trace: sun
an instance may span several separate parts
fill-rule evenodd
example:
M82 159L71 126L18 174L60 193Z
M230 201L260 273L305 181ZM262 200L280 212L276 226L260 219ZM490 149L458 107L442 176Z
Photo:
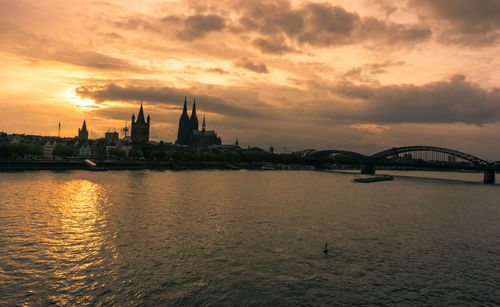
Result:
M61 95L65 100L72 102L74 106L85 110L89 110L94 109L99 107L99 105L95 103L95 101L89 98L82 98L76 95L76 90L75 92L76 87L72 87L68 89Z

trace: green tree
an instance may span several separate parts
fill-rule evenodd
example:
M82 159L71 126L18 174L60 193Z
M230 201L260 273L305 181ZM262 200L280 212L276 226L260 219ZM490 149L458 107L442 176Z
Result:
M195 156L193 153L185 151L174 151L171 155L172 159L175 161L193 161L195 157Z
M22 159L27 156L31 156L28 158L33 158L34 156L38 156L43 154L42 147L37 144L6 144L0 146L0 158L7 158Z
M126 159L126 155L125 151L124 151L119 148L112 148L109 150L109 154L112 158L121 160L122 159Z
M139 158L143 156L143 155L142 151L136 148L131 148L128 153L128 157L131 158Z
M159 146L156 146L151 149L149 153L149 157L158 160L164 160L165 158L165 152L162 150L161 150Z
M28 153L33 155L40 156L43 154L43 150L41 145L35 144L28 144Z
M53 155L56 156L66 157L71 156L75 156L76 153L72 146L62 143L57 143L53 151Z

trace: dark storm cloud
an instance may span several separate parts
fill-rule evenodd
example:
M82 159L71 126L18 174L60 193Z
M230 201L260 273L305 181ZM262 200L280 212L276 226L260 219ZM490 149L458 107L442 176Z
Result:
M285 105L275 106L264 103L257 105L254 99L246 99L242 93L238 94L233 91L233 95L240 97L237 102L225 100L223 92L216 95L207 95L204 90L170 88L166 87L139 87L111 84L104 86L81 86L75 91L83 98L90 98L99 102L120 101L135 103L142 99L150 105L155 105L164 109L181 109L185 95L192 104L192 97L196 97L200 110L225 115L229 119L253 120L258 119L263 123L270 120L325 125L331 125L331 121L351 124L362 123L395 124L440 124L461 123L477 125L500 122L500 89L486 90L473 83L466 81L464 75L457 75L446 81L417 85L410 84L381 86L355 85L349 82L344 82L330 88L332 95L312 102L317 107L311 108L306 106L292 109ZM121 118L125 113L115 110ZM304 90L303 95L310 90Z
M391 0L375 0L374 3L380 7L384 12L386 15L387 16L391 15L392 14L398 10L398 9Z
M467 45L482 45L496 42L500 37L500 0L451 0L445 1L423 0L411 0L410 4L415 7L419 8L423 8L434 17L447 22L449 27L442 31L440 37L440 41L457 43Z
M251 2L241 2L239 8L241 16L239 20L240 27L246 31L253 31L271 39L280 35L286 36L293 41L300 44L322 47L370 42L408 45L428 40L432 34L431 30L425 25L413 24L403 24L391 23L371 17L360 17L356 12L348 12L344 8L326 3L308 3L297 9L291 8L289 1L270 1L257 3ZM266 48L270 41L261 41L257 45L261 51L268 52L274 50L284 52L287 50L276 48Z
M382 63L378 63L366 64L361 66L355 67L343 74L343 77L348 79L366 82L377 82L371 76L376 75L388 73L388 70L390 67L401 66L406 63L402 61L393 62L391 61L387 61Z
M283 39L283 38L266 39L264 38L257 38L252 42L260 51L264 53L275 54L282 54L293 51L293 48L289 47Z
M341 7L318 3L318 4L308 4L303 11L303 17L305 21L305 26L296 36L301 43L307 43L313 45L322 46L348 44L352 42L351 36L358 25L360 18L357 14L348 12Z
M135 16L132 16L128 17L122 17L116 20L111 21L110 23L115 26L123 29L130 30L147 30L155 32L159 32L159 30L161 30L156 27L150 22L140 17Z
M108 33L100 33L100 35L108 39L115 40L124 40L125 38L117 33L115 32L110 32Z
M204 70L207 72L221 74L229 74L229 72L220 68L216 67L218 68L210 68Z
M304 25L304 19L302 11L298 10L292 10L289 1L264 1L260 2L246 1L241 1L236 4L234 9L240 14L239 24L245 31L256 31L262 34L271 34L269 35L279 34L284 32L286 35L291 36L301 31Z
M205 36L208 32L218 31L222 30L225 26L225 21L222 17L215 15L194 15L190 16L183 21L184 25L184 29L178 33L178 37L184 40L188 40L188 41Z
M392 23L388 23L372 17L367 17L362 20L359 25L359 38L364 41L367 40L384 42L388 44L395 44L403 42L415 42L424 41L431 37L432 33L430 29L423 25L407 25Z
M282 54L296 51L299 46L325 47L360 44L383 44L387 46L407 47L430 39L432 35L430 28L424 24L404 24L389 22L372 17L363 17L355 12L349 12L342 7L326 3L318 3L308 2L297 8L292 7L288 0L277 0L273 1L239 1L231 7L231 13L225 15L216 9L212 12L204 10L204 14L188 15L172 15L166 16L154 22L149 22L137 17L133 17L113 22L117 26L128 29L151 29L157 33L161 32L165 34L169 32L177 33L178 38L185 41L191 41L202 38L211 32L218 32L226 30L236 35L244 35L248 33L255 33L260 36L251 41L253 45L263 53L276 54Z
M336 118L345 118L370 122L387 123L454 123L459 122L478 125L500 121L500 89L486 90L473 83L466 81L464 75L456 75L447 82L436 82L419 86L413 85L371 86L360 86L349 83L340 84L332 89L332 93L348 99L352 102L337 112L332 111L332 116Z
M238 67L242 68L258 73L268 73L268 69L264 63L255 63L250 60L246 58L242 58L235 62L235 66Z
M172 106L176 106L180 109L183 105L185 96L192 97L196 97L200 109L219 114L240 117L254 117L259 115L255 111L236 106L219 97L207 95L203 93L199 93L193 90L164 87L159 88L155 87L147 87L121 86L114 84L109 84L105 86L81 86L76 89L76 93L83 98L91 98L98 102L115 101L138 101L142 99L148 103L165 107Z

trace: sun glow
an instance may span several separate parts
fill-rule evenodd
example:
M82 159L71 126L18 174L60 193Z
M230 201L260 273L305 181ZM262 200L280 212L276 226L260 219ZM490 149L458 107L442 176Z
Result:
M67 90L61 95L65 100L72 102L74 106L85 110L90 110L101 107L97 104L96 104L94 100L87 98L82 98L76 95L75 91L76 87L72 87Z

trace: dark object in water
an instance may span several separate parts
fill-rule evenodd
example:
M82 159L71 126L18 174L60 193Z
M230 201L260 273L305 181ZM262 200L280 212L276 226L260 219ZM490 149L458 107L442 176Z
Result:
M364 178L359 177L352 179L352 182L371 183L370 182L386 181L395 179L393 178L395 177L388 175L381 175L383 176L366 177L362 177Z
M326 254L329 252L327 247L327 243L325 243L325 248L324 246L323 252Z

